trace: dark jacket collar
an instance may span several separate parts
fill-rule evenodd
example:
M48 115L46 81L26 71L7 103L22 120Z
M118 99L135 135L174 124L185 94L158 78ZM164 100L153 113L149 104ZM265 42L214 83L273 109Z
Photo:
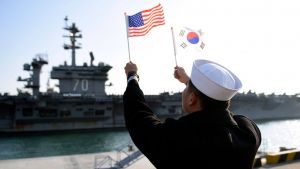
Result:
M237 124L235 120L232 118L233 114L228 110L219 110L215 109L217 110L204 110L191 113L180 118L180 120L187 120L193 122L204 124L223 125L237 126Z

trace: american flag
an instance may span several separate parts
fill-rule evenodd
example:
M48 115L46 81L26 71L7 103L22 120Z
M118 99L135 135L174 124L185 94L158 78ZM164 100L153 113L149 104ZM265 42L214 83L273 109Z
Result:
M158 5L150 9L144 10L128 17L128 33L129 37L142 36L146 35L152 28L160 25L164 25L165 23L164 17L164 13L161 5L159 3Z

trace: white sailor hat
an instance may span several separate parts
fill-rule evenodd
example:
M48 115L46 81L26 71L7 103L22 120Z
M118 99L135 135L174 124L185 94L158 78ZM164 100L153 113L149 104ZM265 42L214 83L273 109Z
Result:
M236 75L226 68L217 63L211 61L205 60L195 60L193 63L191 74L191 80L194 86L200 91L209 97L215 99L215 100L224 101L230 100L238 91L242 87L242 83Z

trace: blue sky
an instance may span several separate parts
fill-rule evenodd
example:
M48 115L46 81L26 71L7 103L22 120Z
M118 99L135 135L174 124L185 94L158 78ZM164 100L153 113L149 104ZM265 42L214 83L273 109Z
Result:
M109 82L114 84L105 91L110 94L122 94L126 86L124 67L128 58L124 12L130 15L161 3L164 9L166 24L152 29L145 37L130 38L130 44L132 61L138 64L141 79L140 84L145 94L157 94L165 91L174 92L180 91L185 87L173 78L173 70L175 65L170 27L174 26L175 30L185 26L196 29L202 29L204 33L203 39L206 45L203 51L187 51L179 50L177 58L179 65L184 67L189 75L193 59L207 59L215 61L229 68L242 80L243 86L241 92L250 90L260 93L281 93L294 94L300 92L299 65L300 26L298 21L300 17L300 5L298 1L292 0L281 1L277 0L230 0L226 1L218 0L188 0L184 1L176 0L157 1L125 0L71 0L0 0L0 35L1 39L0 46L0 74L2 78L0 85L0 93L8 92L16 95L16 88L22 88L25 84L16 81L18 76L28 77L28 73L22 71L24 63L29 63L34 56L39 53L47 53L49 64L43 67L41 75L41 91L45 91L47 82L52 66L60 65L65 61L71 63L70 51L65 51L61 46L69 40L61 36L67 33L62 29L65 24L63 19L67 14L70 23L76 22L84 37L78 41L82 44L82 49L77 51L77 64L81 65L85 62L89 63L89 52L93 51L95 58L94 63L104 62L114 67L109 73ZM49 85L54 86L58 82L52 79Z

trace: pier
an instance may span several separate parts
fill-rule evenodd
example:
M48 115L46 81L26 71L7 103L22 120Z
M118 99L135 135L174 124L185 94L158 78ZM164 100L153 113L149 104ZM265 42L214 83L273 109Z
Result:
M123 168L119 167L113 167L103 166L102 168L98 167L96 162L99 157L111 157L113 162L117 162L121 159L125 159L127 156L123 153L116 151L109 152L101 153L83 154L64 156L43 157L33 158L29 158L6 160L0 160L0 168L7 169L42 169L40 168L47 169L94 169ZM254 167L257 169L300 169L300 162L299 158L294 160L282 161L278 161L273 164L267 164L265 160L260 167ZM130 165L124 166L123 167L129 169L156 169L145 156L141 155L136 161Z
M259 169L299 169L300 167L300 160L296 160L296 161L287 162L278 164L269 165L265 165L262 167L256 168Z
M95 158L101 156L107 156L112 157L112 159L117 161L118 152L113 151L111 152L100 153L90 154L75 155L65 156L58 156L48 157L28 158L19 159L5 160L0 160L0 168L3 169L58 169L94 169L98 167L96 166L95 165ZM149 161L146 157L143 156L133 164L125 168L130 169L155 169L155 168Z

